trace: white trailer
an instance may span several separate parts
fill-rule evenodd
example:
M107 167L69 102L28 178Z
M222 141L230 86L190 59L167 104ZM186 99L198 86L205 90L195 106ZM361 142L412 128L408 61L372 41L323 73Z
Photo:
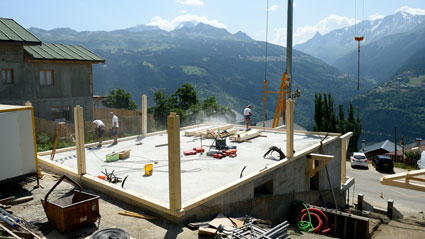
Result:
M38 166L36 154L36 144L33 106L27 106L5 105L0 104L0 181L8 180L29 174L38 172Z

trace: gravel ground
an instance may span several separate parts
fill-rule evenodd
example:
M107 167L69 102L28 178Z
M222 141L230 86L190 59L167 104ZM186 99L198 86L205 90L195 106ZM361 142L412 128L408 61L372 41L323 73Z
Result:
M80 238L89 238L91 234L100 229L111 228L120 228L125 230L134 238L170 239L175 238L185 239L208 238L213 237L198 237L198 230L192 230L182 225L176 225L163 219L154 221L119 215L118 213L126 210L148 215L148 213L138 210L125 203L116 200L104 195L85 189L83 191L95 194L100 196L99 207L101 218L97 223L79 230L75 230L67 234L61 234L54 228L48 222L43 208L40 201L54 185L60 177L45 172L44 178L40 182L45 188L33 188L36 183L33 177L29 177L22 181L18 182L1 185L0 198L4 198L10 196L20 197L32 195L34 199L30 201L12 206L10 209L15 215L24 219L34 226L34 229L49 239ZM371 220L371 231L374 231L372 238L423 238L425 231L425 218L408 218L401 221L392 221L378 216ZM48 200L51 201L59 200L65 202L65 197L72 195L73 185L64 181L53 191ZM290 238L330 238L325 236L306 233L301 234L290 231Z

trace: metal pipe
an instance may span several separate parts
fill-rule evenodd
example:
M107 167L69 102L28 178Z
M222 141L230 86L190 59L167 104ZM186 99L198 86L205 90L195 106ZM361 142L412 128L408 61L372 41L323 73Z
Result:
M293 35L293 0L288 0L288 4L287 25L287 42L286 49L287 47L286 58L286 68L287 78L290 79L289 84L289 93L287 94L290 94L292 85L292 55Z

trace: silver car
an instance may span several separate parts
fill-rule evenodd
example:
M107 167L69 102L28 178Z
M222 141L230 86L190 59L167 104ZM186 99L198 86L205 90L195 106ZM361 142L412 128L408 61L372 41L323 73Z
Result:
M358 152L354 152L352 156L350 157L351 167L358 166L360 166L368 168L368 161L364 153Z

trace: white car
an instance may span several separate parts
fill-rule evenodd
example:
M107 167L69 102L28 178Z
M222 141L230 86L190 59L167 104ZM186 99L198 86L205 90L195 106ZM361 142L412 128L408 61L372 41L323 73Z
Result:
M358 166L360 166L368 168L368 161L364 153L358 152L356 152L350 157L351 167Z
M417 161L418 167L420 169L425 169L425 152L424 150L421 154L421 156L420 160Z

